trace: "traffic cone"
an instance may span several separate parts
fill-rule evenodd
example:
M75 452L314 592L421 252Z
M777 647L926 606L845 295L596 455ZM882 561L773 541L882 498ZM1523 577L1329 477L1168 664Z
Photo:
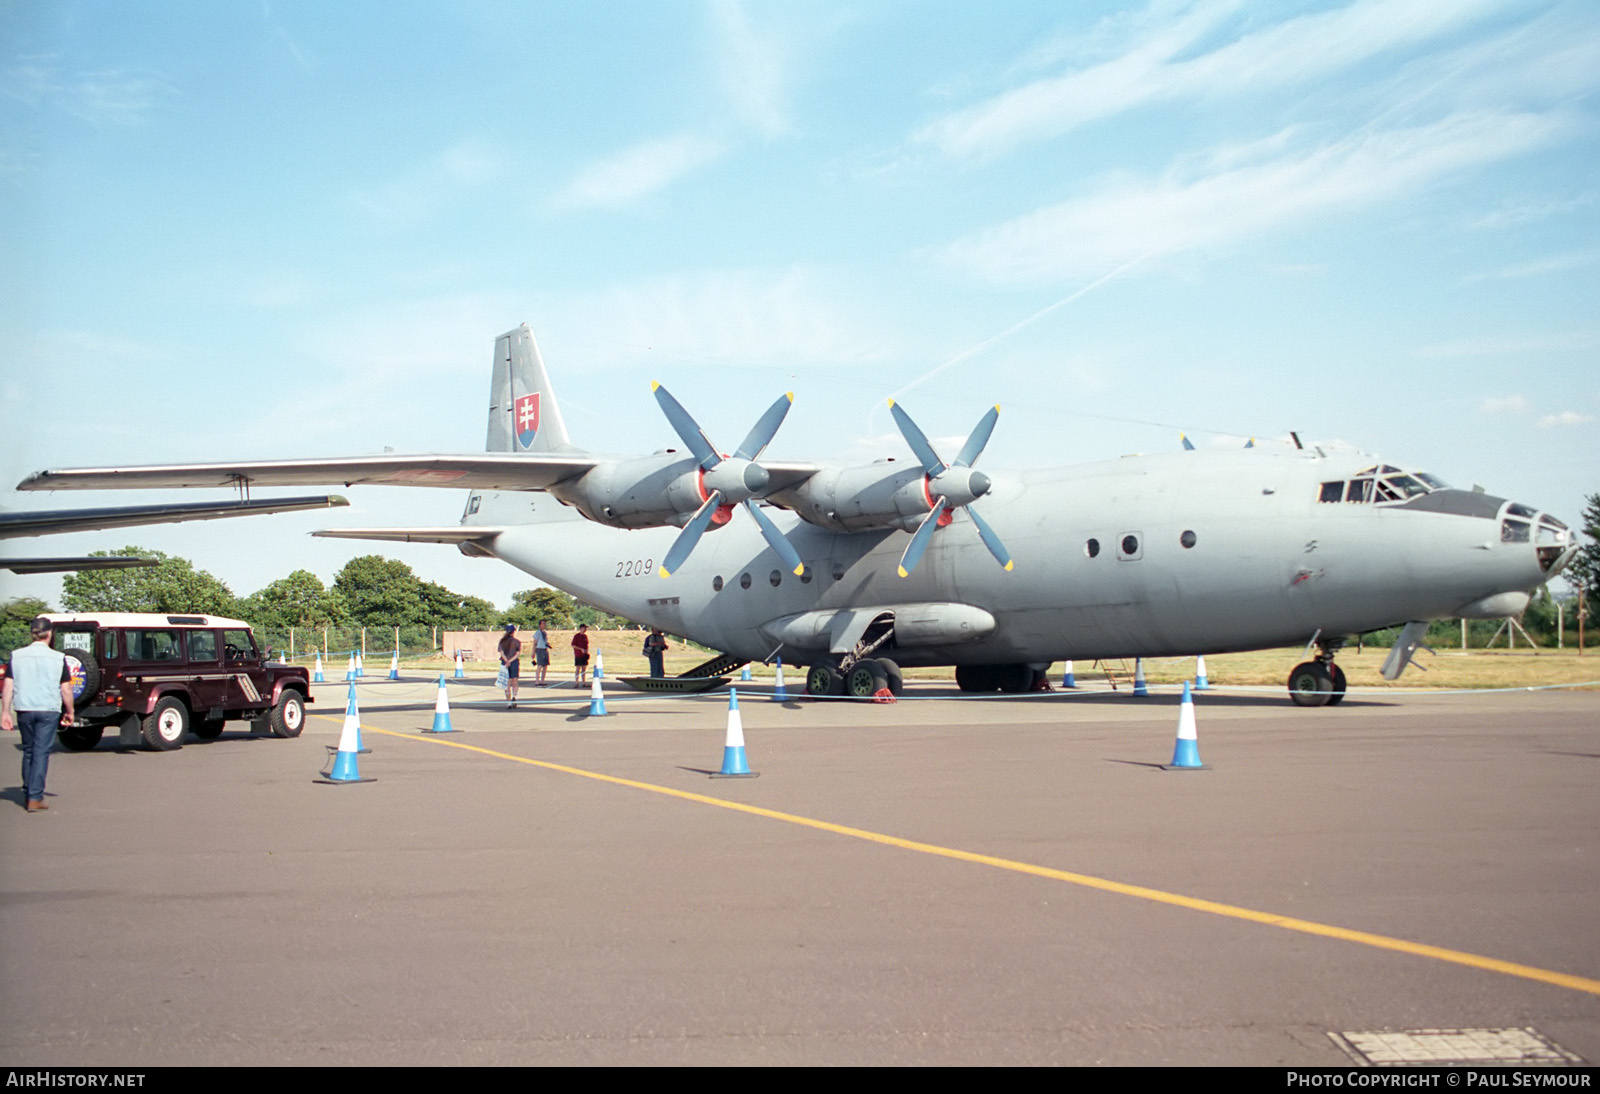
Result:
M352 651L349 655L347 663L346 681L352 681L356 678L354 652Z
M590 716L603 716L607 714L601 684L601 678L598 671L591 676L591 686L590 707L588 712Z
M321 683L325 682L323 662L321 654L319 650L316 657L315 668L312 683Z
M1207 676L1207 672L1204 655L1197 657L1196 678L1194 684L1194 690L1209 690L1210 687Z
M359 782L371 782L376 780L360 776L357 755L366 750L361 747L359 716L355 690L352 684L338 748L334 758L331 771L324 777L313 781L337 785Z
M595 680L600 680L604 678L603 663L603 652L596 650L594 671L591 677Z
M784 677L783 664L780 656L776 660L775 666L776 672L774 690L772 696L772 701L783 702L788 700Z
M398 648L393 652L388 679L395 681L400 680L398 669Z
M462 656L462 651L458 648L455 652L453 677L456 679L465 679L464 666Z
M1136 665L1134 682L1132 694L1139 697L1148 696L1149 693L1142 663L1142 658L1136 658Z
M424 732L435 733L448 733L457 731L452 725L444 673L440 673L438 690L432 727Z
M1076 689L1076 685L1073 662L1069 660L1064 663L1062 682L1061 686L1066 689Z
M747 662L741 669L740 682L751 682L752 680L751 668Z
M355 678L360 679L364 677L363 657L362 652L358 650L355 654Z
M737 689L730 689L730 695L722 770L712 778L734 778L757 777L758 773L751 772L747 763L741 717L738 706Z
M1185 680L1173 757L1170 765L1164 765L1165 770L1194 770L1207 769L1200 759L1198 751L1195 714L1189 683Z

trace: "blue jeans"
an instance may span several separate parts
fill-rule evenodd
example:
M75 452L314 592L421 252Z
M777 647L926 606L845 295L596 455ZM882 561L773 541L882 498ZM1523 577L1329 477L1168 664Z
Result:
M15 716L22 741L22 779L27 799L31 801L42 801L44 797L49 755L56 741L57 730L62 714L58 711L15 711Z

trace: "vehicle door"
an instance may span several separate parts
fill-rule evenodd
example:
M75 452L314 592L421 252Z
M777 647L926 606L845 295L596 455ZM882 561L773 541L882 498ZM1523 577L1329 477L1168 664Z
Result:
M198 719L210 715L217 718L230 704L228 698L230 678L223 665L218 632L211 629L190 629L182 632L186 649L193 712Z
M260 653L255 644L250 630L241 628L222 630L224 668L228 678L228 706L232 709L261 706L271 697L264 693L268 675L263 671Z
M147 710L156 696L165 693L179 693L188 703L189 677L187 660L178 630L169 628L128 628L123 631L124 643L123 654L124 674L130 684L139 690L139 710Z

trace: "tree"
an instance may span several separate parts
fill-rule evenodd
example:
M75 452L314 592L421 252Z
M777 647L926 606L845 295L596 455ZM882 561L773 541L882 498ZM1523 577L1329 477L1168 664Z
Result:
M52 610L44 600L32 597L14 598L0 605L0 657L8 655L10 651L27 645L32 641L29 623L39 615L48 613Z
M433 624L445 628L461 630L486 630L495 627L499 618L499 613L493 604L481 598L458 594L437 583L427 582L422 585L421 594L427 620Z
M1564 573L1569 583L1583 585L1588 603L1588 618L1593 621L1600 612L1600 493L1588 495L1581 521L1581 534L1589 539L1589 543L1583 545Z
M62 599L65 610L73 612L133 612L192 613L235 616L240 608L238 602L227 585L206 571L195 569L190 560L135 546L128 546L117 552L95 551L89 557L104 557L112 554L157 558L157 566L122 569L80 571L64 578Z
M332 588L343 600L355 622L364 626L406 626L430 623L424 600L423 583L406 563L376 555L368 555L351 559L336 576Z
M572 615L577 605L575 600L567 593L551 588L540 588L520 591L513 595L512 607L501 616L501 623L514 623L521 628L532 629L542 618L551 629L565 630L574 627Z
M348 622L351 613L339 594L326 588L315 574L302 569L272 583L240 602L241 616L261 630L284 631L290 628L316 628L342 625Z

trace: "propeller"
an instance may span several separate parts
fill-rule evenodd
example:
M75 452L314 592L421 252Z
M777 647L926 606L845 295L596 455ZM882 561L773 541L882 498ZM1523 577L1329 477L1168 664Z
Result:
M955 508L965 508L986 547L1007 572L1012 569L1013 560L995 532L971 506L972 502L988 493L992 486L991 478L970 468L984 449L998 420L999 405L992 407L976 425L953 463L947 464L940 458L921 430L904 410L891 399L889 405L894 420L925 473L924 490L932 509L913 535L900 561L898 574L905 578L917 565L931 540L935 530L948 524Z
M684 527L659 567L660 576L669 577L687 559L710 524L726 522L733 506L742 504L754 519L770 547L796 576L802 573L804 566L797 552L770 519L751 500L770 483L770 474L755 461L769 444L791 407L794 393L785 393L757 420L732 457L721 456L694 419L664 387L652 381L652 390L663 412L699 464L700 486L705 500Z

